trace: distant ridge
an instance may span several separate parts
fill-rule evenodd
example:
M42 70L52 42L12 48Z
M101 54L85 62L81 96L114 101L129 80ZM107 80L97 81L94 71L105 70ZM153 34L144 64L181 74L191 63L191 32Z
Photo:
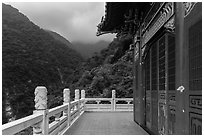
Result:
M71 48L73 49L73 47L72 43L62 36L56 32L49 30L43 29L50 34L54 39L59 41L65 44Z
M77 51L85 58L89 58L93 56L95 52L96 53L100 53L100 51L108 47L108 45L112 42L109 42L101 40L102 41L95 42L97 43L89 44L85 44L81 42L75 42L71 43L75 46L72 47Z

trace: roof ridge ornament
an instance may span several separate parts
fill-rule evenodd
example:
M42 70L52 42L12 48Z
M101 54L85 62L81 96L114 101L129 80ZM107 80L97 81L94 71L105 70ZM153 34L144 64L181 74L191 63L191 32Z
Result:
M165 28L173 32L175 31L175 17L172 17L164 26Z
M190 12L191 12L194 7L196 3L199 3L197 2L183 2L183 3L185 10L184 17L188 16Z

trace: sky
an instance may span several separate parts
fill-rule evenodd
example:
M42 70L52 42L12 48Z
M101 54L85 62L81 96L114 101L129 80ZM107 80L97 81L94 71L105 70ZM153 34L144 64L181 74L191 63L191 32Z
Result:
M22 13L27 16L30 20L41 28L54 31L58 33L64 37L71 42L94 43L101 40L109 41L113 41L111 40L116 36L113 34L108 34L102 35L98 37L96 35L97 28L96 26L100 23L101 19L104 14L104 2L4 2L16 8Z

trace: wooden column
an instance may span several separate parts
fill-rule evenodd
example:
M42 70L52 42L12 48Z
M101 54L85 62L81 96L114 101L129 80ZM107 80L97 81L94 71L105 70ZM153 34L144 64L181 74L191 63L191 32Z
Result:
M185 91L184 84L185 79L184 79L186 74L185 73L185 66L184 45L184 14L185 10L183 4L183 2L177 2L175 7L176 7L175 23L176 39L176 68L177 66L176 73L176 89L177 87L176 96L176 126L175 128L176 134L187 134L188 130L187 132L186 127L189 125L185 125L186 118L185 115L185 103L186 105L185 98Z
M44 135L48 134L49 123L48 118L47 101L47 91L46 87L42 86L38 86L37 88L36 86L35 93L35 109L37 109L33 112L34 114L38 113L42 113L43 115L43 120L40 122L34 125L33 126L33 134L35 135L39 135L43 134Z
M70 126L70 114L71 116L70 107L70 90L68 89L64 89L63 92L64 102L62 103L67 104L68 104L68 107L66 112L65 110L63 115L66 116L67 116L67 125Z
M144 83L143 82L144 79L143 74L144 72L142 62L142 48L141 50L142 46L141 48L142 44L141 46L142 43L141 28L139 30L139 36L140 38L137 43L139 50L139 59L138 74L138 101L139 113L138 124L144 127L145 125L145 92L144 94L145 90L144 91L145 86L142 84L146 84Z
M137 38L138 35L136 33L134 40L134 45L133 49L134 47L133 58L133 64L134 62L133 67L133 103L134 121L138 123L139 112L138 101L138 75L137 77L138 73L138 69L137 71L138 67L138 61L137 63L138 57L137 42L138 39Z
M138 30L135 36L134 43L135 44L134 51L134 90L133 94L134 102L133 100L134 106L134 121L140 125L141 125L141 113L144 113L141 110L141 102L142 104L141 97L141 92L142 88L141 85L142 81L141 76L142 76L141 71L142 70L141 67L142 66L140 56L140 47L141 49L140 44L141 44L140 39L141 41L140 35L140 31Z

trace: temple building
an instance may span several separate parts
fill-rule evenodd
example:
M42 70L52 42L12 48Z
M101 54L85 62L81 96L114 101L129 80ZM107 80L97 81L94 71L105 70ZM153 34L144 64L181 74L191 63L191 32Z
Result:
M130 46L134 52L134 89L133 94L134 102L134 121L151 134L164 134L168 135L175 134L202 134L202 2L133 2L107 2L105 5L105 14L98 25L97 36L109 33L116 33L116 37L120 38L129 34L132 38L132 43Z

